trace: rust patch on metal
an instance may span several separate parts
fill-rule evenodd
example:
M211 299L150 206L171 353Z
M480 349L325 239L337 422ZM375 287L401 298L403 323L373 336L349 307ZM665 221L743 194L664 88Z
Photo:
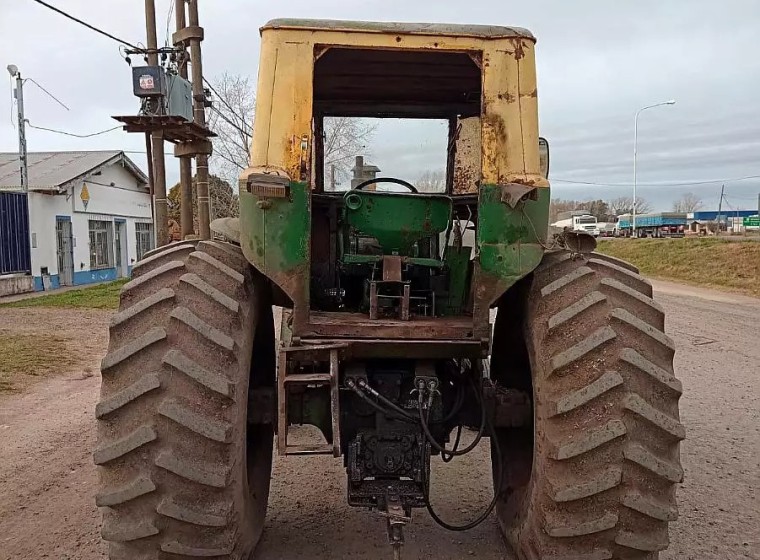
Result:
M498 170L501 168L499 160L503 156L499 148L507 145L507 127L503 119L502 115L497 112L491 112L490 107L486 106L486 112L483 118L484 144L482 165L484 169L489 168L493 170Z
M507 92L503 93L499 93L497 96L499 100L504 100L508 103L514 103L516 99L515 95L511 93Z
M383 258L383 281L395 281L400 282L402 279L401 266L402 262L400 256L386 255Z
M484 126L488 126L494 135L499 144L504 144L507 140L507 128L502 117L499 113L491 112L487 112L483 118L483 122Z
M481 129L479 117L471 117L459 120L459 134L456 140L456 148L454 165L452 190L453 194L469 194L477 192L481 174Z
M469 341L476 340L473 336L473 322L471 317L449 317L445 318L411 317L408 321L396 318L379 317L373 321L366 314L337 312L311 312L306 323L294 326L294 332L303 337L353 338L378 340L387 339L404 339L420 341L451 340ZM489 326L486 320L486 332Z
M510 39L510 40L515 50L511 53L515 59L519 61L521 59L525 56L524 47L522 40L514 38Z

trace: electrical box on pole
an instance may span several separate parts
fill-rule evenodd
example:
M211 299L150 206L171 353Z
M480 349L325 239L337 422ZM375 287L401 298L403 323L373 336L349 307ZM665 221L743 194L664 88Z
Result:
M156 101L152 104L147 104L145 108L147 113L151 114L182 117L189 122L194 120L193 109L192 86L189 81L175 74L167 73L163 67L159 66L132 67L133 85L133 92L135 96Z

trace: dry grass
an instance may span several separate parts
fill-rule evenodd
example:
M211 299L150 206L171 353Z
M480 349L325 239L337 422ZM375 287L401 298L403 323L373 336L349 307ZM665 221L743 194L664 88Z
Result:
M683 238L681 239L636 239L604 240L600 241L598 251L630 262L639 268L643 275L697 285L711 287L760 297L760 242L753 240L731 240L716 238Z
M121 288L128 280L124 279L85 288L65 291L34 297L0 305L0 307L24 308L31 307L42 307L88 309L117 309L119 304L119 296Z
M18 390L30 382L33 378L47 376L70 366L75 362L74 358L68 347L68 339L57 336L46 336L30 334L10 334L0 332L0 392L9 392Z

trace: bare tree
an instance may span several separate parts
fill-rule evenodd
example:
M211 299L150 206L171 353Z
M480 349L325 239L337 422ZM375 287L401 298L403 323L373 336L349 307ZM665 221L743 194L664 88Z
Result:
M608 201L609 211L613 214L618 216L622 214L629 214L633 212L633 197L619 197ZM644 214L652 211L652 206L647 200L637 196L636 201L636 210L637 214Z
M550 224L557 221L560 213L576 210L582 210L587 213L594 216L601 221L606 221L610 219L614 216L610 207L610 203L604 201L600 199L583 201L556 199L552 199L550 205Z
M700 209L703 205L702 200L693 193L687 192L674 202L672 207L674 212L685 213L693 212Z
M366 145L370 140L376 128L363 119L347 117L324 117L324 151L325 175L329 176L329 171L334 165L336 181L340 182L349 178L354 158L358 155L369 155Z
M247 77L225 73L215 80L214 88L218 94L209 115L209 128L218 135L213 140L213 151L211 162L214 173L236 186L239 173L248 166L255 101L254 89Z
M214 151L211 161L214 172L235 186L240 172L248 167L255 105L254 89L249 78L240 75L224 73L212 83L217 94L209 116L209 128L218 135L213 139ZM325 169L335 166L337 179L348 179L354 156L366 153L366 145L376 128L363 119L344 117L329 117L324 119L324 151Z
M549 218L549 222L552 223L556 222L560 213L571 211L577 209L579 202L575 200L565 200L557 198L551 200L550 205Z
M233 189L229 182L215 175L209 175L209 192L211 203L211 220L223 217L239 217L239 196ZM180 224L181 206L180 184L176 183L170 190L167 196L169 219L177 224ZM196 179L194 175L192 182L193 220L193 230L198 232L198 219L196 185Z
M433 193L440 193L445 191L446 185L446 173L440 170L427 170L419 175L414 184L420 192Z

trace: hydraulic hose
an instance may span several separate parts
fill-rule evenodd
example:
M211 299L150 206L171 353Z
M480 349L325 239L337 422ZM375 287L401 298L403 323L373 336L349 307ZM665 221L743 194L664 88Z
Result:
M418 409L419 421L424 433L433 448L448 456L462 456L472 451L479 443L483 435L486 425L487 413L474 382L470 379L477 400L481 408L481 422L476 436L472 443L465 448L460 450L456 449L448 450L437 442L431 432L428 423L425 419L423 411L423 397L421 392L418 399L419 405Z
M488 517L495 507L502 489L503 471L502 452L496 431L487 416L486 409L475 382L470 378L476 399L481 407L481 423L476 437L471 444L462 450L457 449L461 440L462 426L458 426L454 446L450 451L436 442L430 431L428 423L423 412L423 396L421 392L418 398L419 405L418 410L419 418L416 418L370 387L365 383L348 385L352 390L378 411L390 416L401 416L402 420L419 423L431 445L440 452L444 461L448 463L456 456L460 456L470 452L478 445L486 428L491 436L492 449L496 456L496 483L494 487L494 496L485 510L475 520L463 525L456 525L450 524L440 518L433 508L430 498L429 491L430 480L429 475L423 482L423 496L427 510L433 520L442 527L448 530L457 532L469 530L479 525ZM461 407L464 401L464 391L460 390L453 408L444 420L452 418ZM389 410L372 400L364 391L369 392L389 408Z
M457 532L469 530L477 526L486 520L497 504L502 487L502 477L503 473L502 452L496 432L490 420L486 419L487 427L492 439L492 449L496 456L497 473L496 482L494 486L494 495L491 501L485 510L474 520L464 525L453 525L446 522L440 518L434 510L430 500L429 491L429 478L423 482L423 496L425 500L426 508L432 519L440 526L448 530Z
M457 428L457 432L454 443L452 449L455 453L458 449L461 438L462 432L462 426L460 423ZM441 457L443 462L447 463L453 460L455 454L441 453Z
M438 525L450 531L464 531L474 528L486 519L496 506L502 487L503 466L502 461L502 452L495 429L487 416L485 406L473 381L470 377L477 400L481 407L481 424L479 432L472 444L462 451L457 449L461 433L461 426L459 426L453 449L449 451L442 449L432 437L420 409L420 421L424 432L433 446L441 451L443 461L450 462L456 455L462 455L470 451L475 447L482 437L484 429L487 428L491 436L492 448L496 456L497 474L493 498L485 510L475 520L463 525L453 525L440 518L433 508L429 494L429 477L423 484L423 495L427 511Z

